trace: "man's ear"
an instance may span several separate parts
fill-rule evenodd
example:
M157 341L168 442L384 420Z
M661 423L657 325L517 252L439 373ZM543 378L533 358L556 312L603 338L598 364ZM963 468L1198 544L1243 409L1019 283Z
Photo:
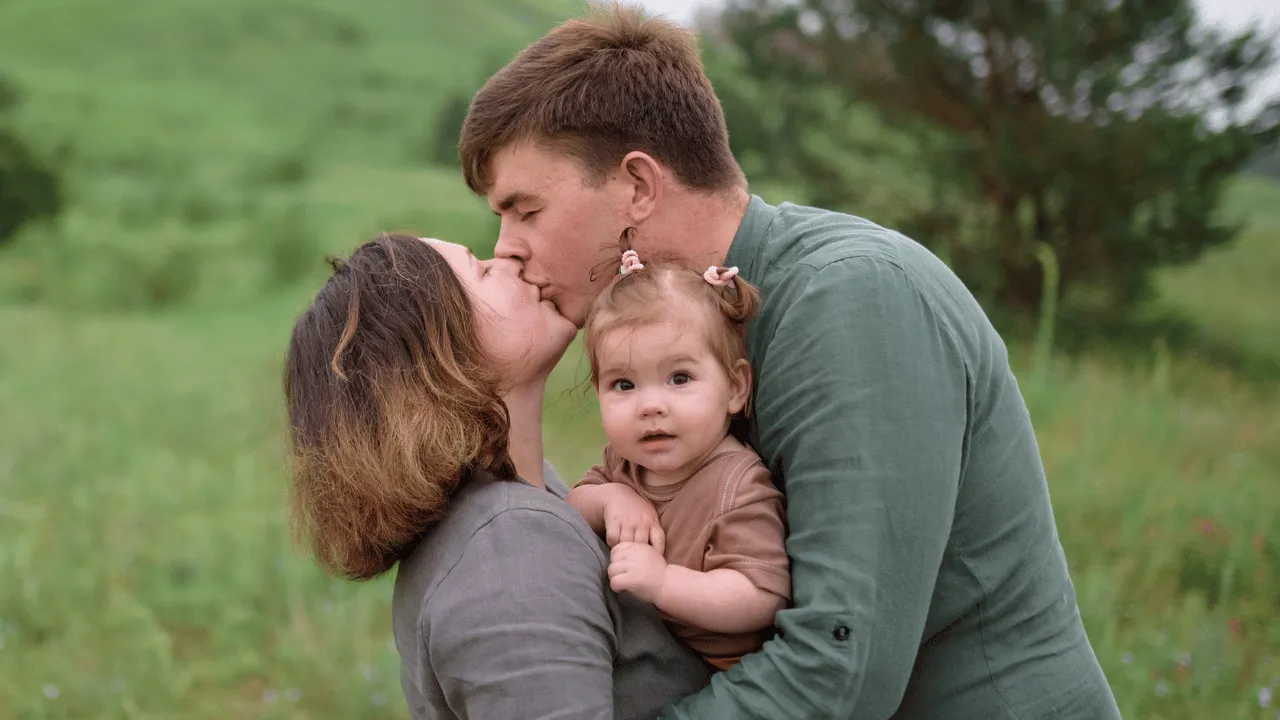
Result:
M627 219L631 225L639 225L655 213L663 195L665 178L662 166L650 155L641 151L632 151L623 158L620 164L620 177L627 184L629 195L626 209Z
M745 410L750 396L752 383L752 373L750 363L745 359L738 359L730 369L729 375L731 390L728 409L731 415L737 415Z

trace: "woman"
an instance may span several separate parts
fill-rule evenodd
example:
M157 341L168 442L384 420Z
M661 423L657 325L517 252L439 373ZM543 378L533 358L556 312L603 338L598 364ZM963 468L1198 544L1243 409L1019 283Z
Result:
M563 498L567 490L542 458L541 414L546 378L576 332L519 274L519 264L506 260L479 261L462 245L386 234L359 247L346 262L334 262L334 273L295 325L288 353L285 386L292 440L292 502L296 526L326 570L351 579L371 579L399 564L393 600L394 637L402 662L402 687L414 718L643 718L706 684L708 676L701 662L669 636L655 610L607 587L607 549Z

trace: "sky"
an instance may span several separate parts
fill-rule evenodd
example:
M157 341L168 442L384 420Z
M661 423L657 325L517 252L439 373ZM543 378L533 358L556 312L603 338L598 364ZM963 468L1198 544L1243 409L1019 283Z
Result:
M1275 29L1280 30L1280 0L1194 0L1200 12L1213 23L1226 25L1233 28L1240 27L1254 21L1261 21ZM676 20L687 22L692 18L694 10L698 5L715 5L717 0L639 0L649 11L656 14L664 14Z
M1280 35L1280 0L1194 0L1201 14L1209 23L1231 29L1240 29L1258 22ZM717 4L717 0L638 0L651 14L662 14L680 22L689 23L697 6L713 6ZM1264 94L1280 94L1280 69L1276 69L1260 89Z

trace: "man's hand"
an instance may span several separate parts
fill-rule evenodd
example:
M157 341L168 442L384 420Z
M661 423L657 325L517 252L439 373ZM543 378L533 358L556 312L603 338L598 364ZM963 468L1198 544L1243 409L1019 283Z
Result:
M621 543L637 543L651 545L661 558L665 550L665 535L660 524L656 510L651 504L628 487L615 484L608 487L610 494L604 504L603 517L605 528L606 541L611 548Z
M655 603L662 589L667 573L668 565L662 555L651 545L632 542L622 542L613 547L608 572L611 588L616 592L629 591L649 603Z

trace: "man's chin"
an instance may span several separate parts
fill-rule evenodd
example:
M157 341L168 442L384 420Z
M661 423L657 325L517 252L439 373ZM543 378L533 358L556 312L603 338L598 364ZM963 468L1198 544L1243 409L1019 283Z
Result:
M581 330L585 324L586 314L585 310L578 312L566 313L558 301L552 299L551 303L557 315L573 325L577 330Z

